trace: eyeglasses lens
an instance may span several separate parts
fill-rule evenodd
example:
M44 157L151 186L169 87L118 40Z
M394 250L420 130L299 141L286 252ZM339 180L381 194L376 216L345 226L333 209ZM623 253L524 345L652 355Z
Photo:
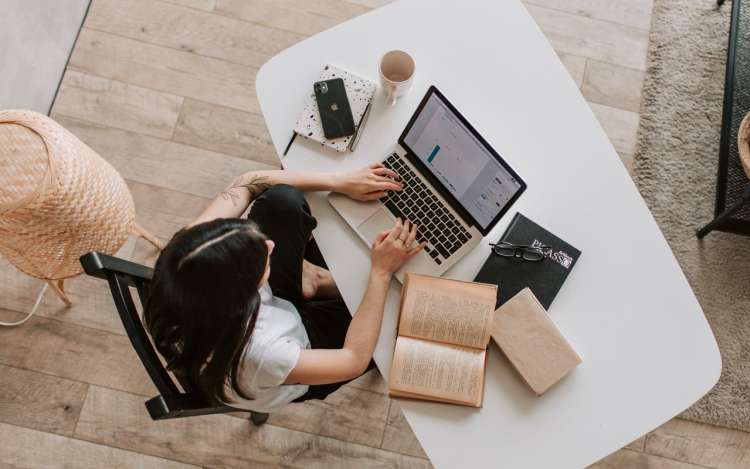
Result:
M522 257L526 260L531 261L538 261L542 260L544 256L543 252L537 249L523 249Z
M511 246L503 245L495 245L494 248L494 252L499 255L501 256L512 257L515 255L515 248Z

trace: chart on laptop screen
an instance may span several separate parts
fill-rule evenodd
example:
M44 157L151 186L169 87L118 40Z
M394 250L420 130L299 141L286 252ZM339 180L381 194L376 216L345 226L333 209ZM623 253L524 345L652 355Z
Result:
M476 152L476 146L470 135L460 131L445 108L438 108L432 115L420 136L416 141L412 149L418 156L427 155L426 159L422 159L459 200L462 197L480 173L487 162L487 158L475 157L470 156Z
M481 142L471 133L451 110L436 95L432 95L427 102L404 139L406 144L444 186L484 228L488 225L521 187L520 183L501 165Z

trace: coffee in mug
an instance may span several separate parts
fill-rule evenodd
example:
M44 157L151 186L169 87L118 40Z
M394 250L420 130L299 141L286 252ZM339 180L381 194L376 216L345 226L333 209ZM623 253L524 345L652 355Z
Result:
M410 89L415 71L415 63L412 57L406 52L399 50L393 50L388 52L381 58L379 67L381 83L386 93L386 99L389 105L394 105L398 98L404 95Z

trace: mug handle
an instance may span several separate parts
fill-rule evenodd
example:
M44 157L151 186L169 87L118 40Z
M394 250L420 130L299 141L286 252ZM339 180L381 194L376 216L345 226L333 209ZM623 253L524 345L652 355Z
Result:
M386 99L388 106L393 106L396 104L397 98L396 94L396 90L392 88L387 88L386 93Z

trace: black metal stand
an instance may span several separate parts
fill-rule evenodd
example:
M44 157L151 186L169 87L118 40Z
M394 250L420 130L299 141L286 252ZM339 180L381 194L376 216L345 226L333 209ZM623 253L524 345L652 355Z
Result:
M719 227L734 214L743 207L746 203L750 202L750 186L745 190L741 199L731 206L726 209L713 220L696 232L696 235L700 240L713 230Z
M714 230L750 235L750 219L743 207L750 202L750 183L741 165L736 144L739 123L750 108L745 87L740 87L737 93L735 87L736 81L745 79L745 62L748 57L748 48L738 39L740 35L739 28L745 25L740 20L740 8L744 2L735 0L732 4L726 67L718 166L716 185L716 194L714 220L695 232L698 238L702 238ZM721 6L725 0L717 0L717 5Z

